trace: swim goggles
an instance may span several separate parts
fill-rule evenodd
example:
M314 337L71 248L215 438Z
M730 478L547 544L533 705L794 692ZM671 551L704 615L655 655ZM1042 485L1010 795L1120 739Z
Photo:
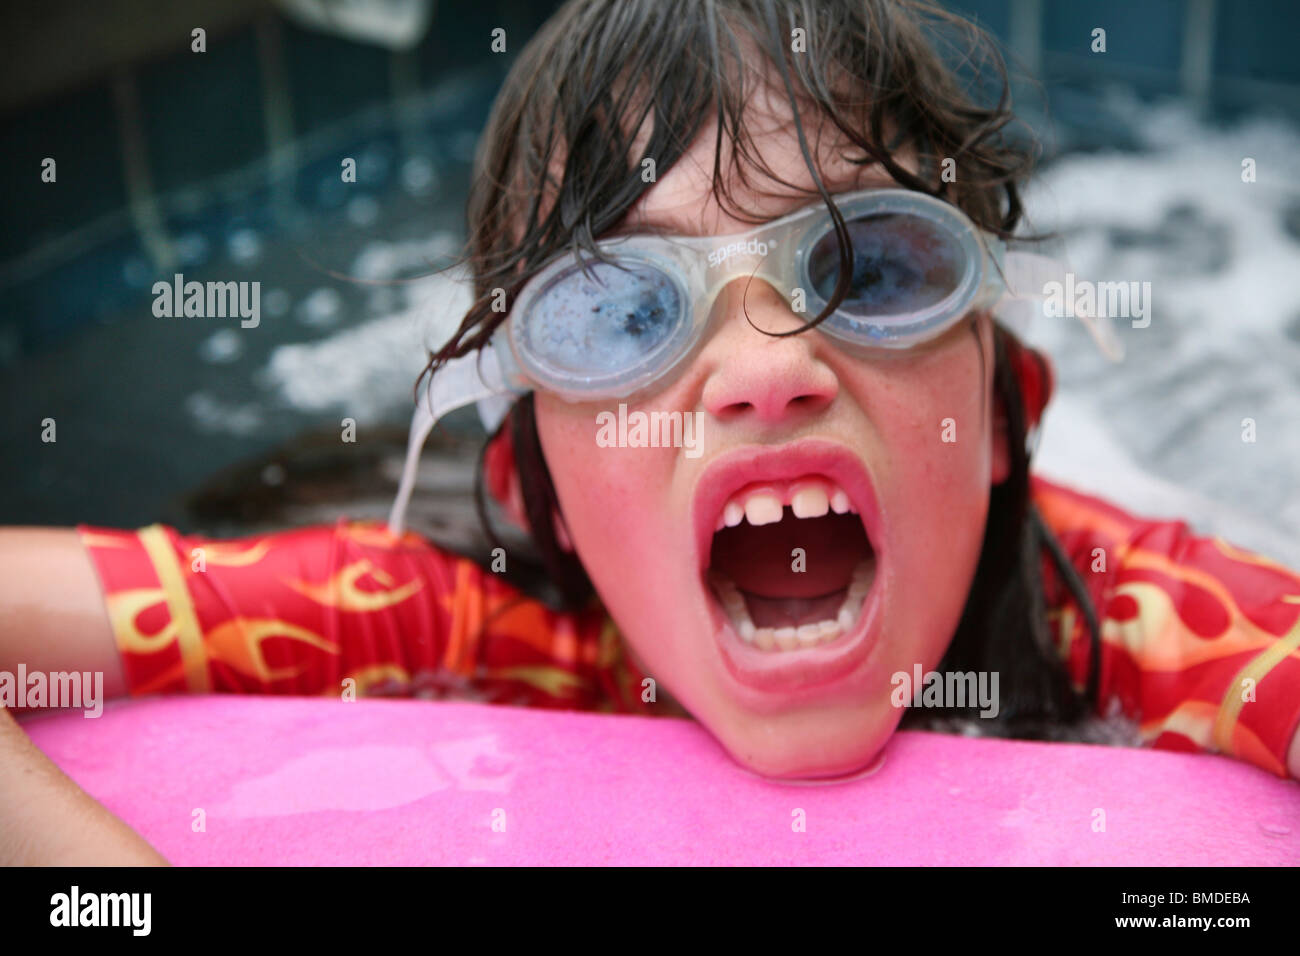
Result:
M575 402L621 399L660 385L685 364L705 338L717 294L732 281L743 277L767 281L798 315L817 317L833 296L840 273L840 247L832 217L823 204L816 204L738 235L686 237L641 233L597 240L596 252L566 253L547 264L525 284L488 347L440 366L413 418L404 473L389 521L390 530L400 534L422 445L439 417L474 401L488 417L498 420L515 396L538 387ZM816 329L851 350L906 349L940 336L967 315L1013 298L1041 297L1044 285L1063 268L1054 260L1022 252L1009 252L1000 238L981 230L953 204L905 189L873 189L835 197L851 242L851 274L844 300ZM1121 353L1110 327L1094 320L1089 328L1106 354Z

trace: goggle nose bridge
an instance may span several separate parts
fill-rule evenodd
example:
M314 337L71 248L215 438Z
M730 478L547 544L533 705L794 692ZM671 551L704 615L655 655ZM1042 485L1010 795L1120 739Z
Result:
M789 306L796 291L802 288L807 302L815 292L800 285L814 231L818 242L829 229L813 229L818 220L824 218L828 227L831 221L824 209L805 209L778 220L757 225L750 231L727 236L679 237L672 240L672 246L680 247L678 267L687 278L685 293L695 309L703 309L704 316L691 316L694 321L703 325L714 309L718 296L738 279L766 281ZM690 294L691 279L695 279L700 290L693 298Z

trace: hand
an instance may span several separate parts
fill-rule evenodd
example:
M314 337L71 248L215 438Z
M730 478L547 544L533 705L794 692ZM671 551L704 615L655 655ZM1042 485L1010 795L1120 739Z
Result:
M68 778L33 744L7 710L0 708L0 866L129 866L166 865L166 861L146 841Z

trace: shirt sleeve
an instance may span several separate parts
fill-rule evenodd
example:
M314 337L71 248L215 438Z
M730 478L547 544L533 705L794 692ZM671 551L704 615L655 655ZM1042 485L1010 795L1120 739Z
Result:
M444 552L415 534L393 535L380 523L342 520L338 523L232 540L185 535L161 524L130 531L81 526L77 529L98 573L130 693L215 692L344 696L383 695L441 697L584 709L596 705L601 686L593 671L601 652L599 616L567 614L550 609L467 558Z
M1096 608L1101 632L1099 708L1104 714L1117 708L1138 722L1143 740L1158 748L1225 753L1286 777L1287 750L1300 725L1300 574L1214 537L1195 536L1183 521L1142 520L1095 498L1035 478L1034 499L1047 524L1052 528L1081 576ZM1055 574L1048 571L1048 588L1058 642L1076 686L1082 688L1088 673L1089 640L1085 621Z

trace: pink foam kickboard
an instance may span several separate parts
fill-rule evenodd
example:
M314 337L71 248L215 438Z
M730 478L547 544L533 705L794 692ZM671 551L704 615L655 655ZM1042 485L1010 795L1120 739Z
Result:
M112 702L97 720L74 713L38 715L23 722L36 744L85 789L133 826L176 865L454 864L941 864L1300 865L1300 785L1223 757L1132 749L898 733L887 746L881 768L870 777L832 786L790 786L761 780L735 765L701 726L685 720L554 712L452 702L208 696ZM196 810L202 810L206 829L195 832Z

